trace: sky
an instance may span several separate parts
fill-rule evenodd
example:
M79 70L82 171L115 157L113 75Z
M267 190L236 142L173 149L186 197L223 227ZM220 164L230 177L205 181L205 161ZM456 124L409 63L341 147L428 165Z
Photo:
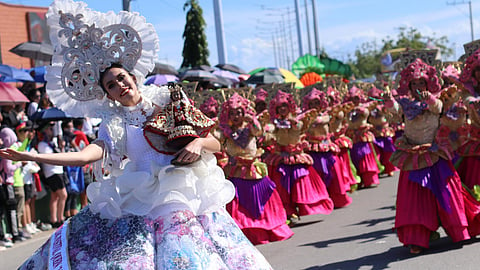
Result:
M330 57L346 62L357 48L366 42L376 41L380 47L384 38L396 38L401 27L414 28L424 35L438 38L446 35L449 41L448 46L454 49L454 55L448 58L444 57L443 61L455 61L464 53L463 44L472 41L471 31L473 27L474 39L480 39L480 1L426 0L338 0L334 1L320 0L298 0L299 6L303 53L315 53L314 23L312 14L312 1L316 1L317 28L319 45ZM290 69L292 64L300 55L295 12L295 0L221 0L224 33L226 48L226 63L234 64L247 71L260 67L271 67L275 66ZM184 0L131 0L131 11L138 12L154 25L159 37L160 48L158 61L179 68L182 62L183 40L182 36L186 20L186 11L183 10ZM205 31L210 52L209 61L211 66L218 64L218 57L213 5L214 0L198 0L203 12L206 23ZM117 12L122 9L122 0L85 0L89 7L97 11L106 12L110 10ZM33 6L50 6L51 0L8 0L2 2ZM469 2L471 2L473 19L471 28ZM307 22L310 30L307 35ZM308 41L310 35L310 47Z

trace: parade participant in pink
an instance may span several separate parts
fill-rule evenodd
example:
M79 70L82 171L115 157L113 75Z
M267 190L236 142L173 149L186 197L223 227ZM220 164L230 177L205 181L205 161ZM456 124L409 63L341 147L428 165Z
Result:
M204 101L200 106L199 108L201 112L202 112L208 117L215 122L215 126L212 128L211 132L212 134L216 134L218 130L218 124L219 104L217 100L213 97L210 97ZM223 152L223 148L221 151L214 153L214 154L217 159L217 164L222 168L226 165L228 161L228 157L224 151Z
M463 145L468 140L469 130L467 122L467 109L460 97L460 94L456 86L453 85L443 89L438 98L442 101L443 107L442 113L440 119L440 123L436 137L436 141L441 147L448 148L448 150L452 155L452 163L456 164L460 157L457 151L459 147ZM460 171L457 171L460 175Z
M266 99L268 96L268 92L262 88L255 93L255 110L257 114L257 115L263 113L266 109L267 111L267 103Z
M313 161L312 157L303 151L308 147L308 143L305 139L305 132L314 120L317 114L314 110L298 116L296 115L297 107L292 95L281 91L278 91L275 97L270 101L269 110L271 120L275 127L273 133L273 151L265 158L265 162L268 164L269 174L274 181L281 197L288 216L291 221L295 222L299 216L315 214L329 214L333 209L333 203L327 192L324 182L313 167Z
M306 133L309 144L308 150L308 154L311 155L314 161L313 166L317 171L323 180L327 188L329 195L333 202L335 208L339 208L344 207L350 204L352 200L347 193L350 189L350 183L344 178L342 170L342 164L340 158L336 155L340 152L340 148L331 139L332 135L329 131L329 126L330 116L326 111L328 104L325 97L325 93L313 88L303 99L302 109L305 112L312 109L316 109L322 113L318 115L308 129Z
M228 179L235 185L236 195L233 201L227 205L227 209L249 240L254 244L265 244L270 242L286 240L294 234L286 223L287 216L275 184L268 175L267 166L259 160L262 150L257 148L256 136L263 134L260 124L255 117L255 112L250 101L236 93L222 105L220 116L220 129L222 133L219 139L229 159L224 171Z
M219 106L218 102L214 97L210 97L202 103L199 108L201 112L214 121L217 121L218 116L218 112Z
M352 109L353 103L351 102L341 103L341 95L339 91L330 86L327 88L327 98L328 96L330 111L329 109L330 116L329 129L332 133L332 139L337 146L339 147L340 151L338 155L344 178L350 187L350 192L352 192L358 188L358 184L361 182L361 178L357 175L357 171L350 157L350 152L353 146L353 142L351 138L347 137L345 134L347 130L348 126L345 115Z
M441 77L443 82L442 87L442 89L447 88L454 85L455 81L458 81L460 76L460 74L458 70L452 65L451 64L441 71Z
M370 111L369 105L373 104L372 102L368 103L362 90L354 86L349 91L349 99L353 102L354 108L348 115L348 128L346 134L349 137L353 140L353 146L351 152L351 158L357 170L357 173L361 179L360 187L372 187L379 184L378 173L379 175L380 170L377 163L375 150L373 144L375 137L371 131L372 127L367 121Z
M262 159L269 153L273 152L273 146L265 143L269 140L274 136L271 134L274 129L274 125L270 122L268 110L267 106L267 102L268 92L261 87L255 94L255 99L254 101L257 120L259 121L262 126L263 133L257 139L257 147L264 149L264 153Z
M400 113L393 113L391 114L390 114L388 119L390 127L392 127L395 133L395 135L393 138L393 142L395 145L396 140L402 136L404 132L404 126L405 126L404 122L402 118L402 114ZM394 89L393 89L388 93L389 97L390 95L394 98L398 98L398 92Z
M463 182L468 188L473 189L476 185L480 185L480 158L480 95L480 50L477 50L467 58L465 65L460 76L460 81L455 81L456 77L450 75L450 79L456 82L462 91L460 93L468 112L468 117L470 121L470 124L466 126L469 134L465 142L457 150L457 152L460 157L456 164L458 173Z
M398 170L389 160L395 149L393 142L393 138L395 135L393 128L390 127L387 118L387 112L382 103L381 104L383 91L382 91L374 86L368 92L368 96L372 99L380 102L371 110L368 122L373 125L372 131L375 136L374 146L379 161L384 167L383 173L389 176L393 176L394 172Z
M440 89L435 68L425 64L421 59L417 59L401 72L401 78L398 91L401 96L408 95L395 101L386 96L386 105L390 108L398 111L398 103L401 107L405 118L405 133L396 143L397 150L392 156L391 160L400 170L398 189L397 193L395 227L400 242L409 247L412 254L418 254L425 248L429 248L429 241L432 234L436 234L436 230L441 225L454 242L465 240L479 233L478 223L475 219L479 212L478 204L475 204L469 194L464 191L459 178L451 161L451 155L446 148L442 147L435 142L435 136L438 130L440 114L442 110L442 102L434 96Z

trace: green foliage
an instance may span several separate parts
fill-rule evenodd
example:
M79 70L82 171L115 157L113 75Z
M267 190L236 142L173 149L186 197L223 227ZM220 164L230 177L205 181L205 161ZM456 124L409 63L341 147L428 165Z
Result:
M182 55L184 59L181 66L182 68L186 67L188 68L203 65L210 65L208 61L209 54L208 45L205 32L205 28L206 24L203 18L203 11L197 2L197 0L187 0L184 6L184 12L188 7L189 9L186 15L186 22L183 35L184 45Z
M351 57L347 62L351 67L356 78L367 78L380 73L381 71L381 67L380 60L383 53L390 50L400 48L406 48L416 50L426 49L429 43L439 49L443 57L448 57L453 55L453 49L448 46L448 38L445 36L438 38L434 36L426 36L420 33L417 29L414 28L398 27L399 32L396 38L392 38L388 36L382 40L381 46L378 46L376 41L367 42L360 45L356 50L354 54L354 58Z

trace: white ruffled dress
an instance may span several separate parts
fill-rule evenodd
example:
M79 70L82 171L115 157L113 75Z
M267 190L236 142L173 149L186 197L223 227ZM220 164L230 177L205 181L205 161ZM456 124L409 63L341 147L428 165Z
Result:
M150 146L144 136L142 128L120 121L117 126L111 124L101 125L98 138L104 142L106 157L103 161L102 168L110 168L110 177L101 181L90 184L87 191L91 204L66 222L52 236L20 269L216 269L272 269L264 257L247 239L223 207L234 198L235 188L225 177L221 168L216 165L216 159L212 154L204 153L199 161L187 166L174 166L169 164L173 157L159 153ZM120 139L113 134L116 129L119 133Z

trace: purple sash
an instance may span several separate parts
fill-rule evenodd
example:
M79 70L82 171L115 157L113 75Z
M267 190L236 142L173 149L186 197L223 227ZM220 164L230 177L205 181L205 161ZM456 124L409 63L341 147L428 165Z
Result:
M309 152L309 153L312 157L314 161L313 166L317 172L319 172L327 188L330 184L333 176L331 172L336 161L335 160L334 155L330 152Z
M356 142L358 143L354 143L352 148L350 152L351 157L352 161L356 167L357 167L364 156L371 153L371 149L369 143L370 142Z
M391 153L395 152L396 149L393 143L393 139L390 137L376 137L374 143L374 144L385 152Z
M308 168L307 170L306 165L300 164L291 165L287 165L282 163L278 165L278 167L277 171L281 174L282 174L281 183L282 185L287 191L290 195L291 189L297 180L302 177L309 175Z
M248 211L249 214L256 219L260 218L260 217L263 212L265 204L267 203L276 187L275 183L267 176L266 176L261 179L257 180L245 180L241 178L235 178L233 177L229 179L236 187L236 195L239 201L239 204Z
M423 187L427 188L432 191L437 200L442 208L449 213L451 212L451 207L449 201L451 195L448 189L446 180L454 174L449 165L449 161L440 158L438 162L437 162L432 166L417 170L410 171L408 177L411 181L419 184Z

